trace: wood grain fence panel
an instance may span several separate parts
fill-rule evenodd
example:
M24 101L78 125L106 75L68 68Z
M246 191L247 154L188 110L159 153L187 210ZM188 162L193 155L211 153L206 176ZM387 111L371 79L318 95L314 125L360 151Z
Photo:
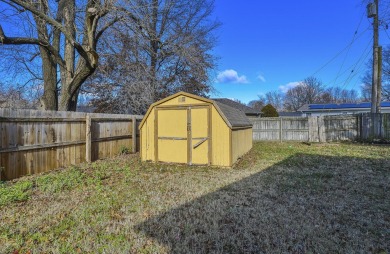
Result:
M361 135L370 136L370 133L374 132L370 126L374 126L375 131L379 131L378 126L377 126L380 122L388 124L385 126L390 126L390 122L385 114L382 114L383 119L382 120L375 116L363 117L358 115L350 116L333 116L307 117L269 118L251 119L253 126L253 140L290 141L296 141L325 142L330 141L353 140L359 139ZM383 132L383 136L390 135L390 128L385 128L383 123L379 129ZM280 131L282 133L282 137L280 140ZM280 130L280 121L282 125Z
M291 141L307 141L309 138L309 131L308 127L309 123L307 118L281 118L283 119L282 124L282 140Z
M55 168L65 167L74 164L78 164L86 161L86 113L74 112L41 111L35 110L16 110L0 108L0 168L5 168L0 176L2 180L14 179L23 175L34 174L42 172L46 172ZM127 147L131 152L133 130L132 126L134 118L139 123L143 116L107 114L88 114L93 120L91 126L91 136L93 141L91 147L90 155L93 160L116 156L120 151L122 147Z
M383 114L383 127L384 135L384 139L389 140L390 140L390 114Z
M256 140L279 140L280 138L280 119L278 118L261 118L259 119L251 119L253 124L253 139Z
M325 116L324 119L325 129L326 141L344 141L348 140L350 141L358 139L359 129L359 119L358 121L359 116Z

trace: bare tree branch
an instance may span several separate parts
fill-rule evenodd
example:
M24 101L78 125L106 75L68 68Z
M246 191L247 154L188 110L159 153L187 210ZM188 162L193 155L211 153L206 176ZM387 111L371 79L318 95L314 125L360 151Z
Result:
M42 46L46 48L56 59L59 64L65 67L65 63L61 56L52 46L49 42L33 38L17 37L9 37L5 36L2 26L0 24L0 43L6 45L17 45L26 44Z
M116 17L102 27L97 33L95 37L97 41L98 41L103 34L107 29L111 27L119 21L121 20L121 17Z

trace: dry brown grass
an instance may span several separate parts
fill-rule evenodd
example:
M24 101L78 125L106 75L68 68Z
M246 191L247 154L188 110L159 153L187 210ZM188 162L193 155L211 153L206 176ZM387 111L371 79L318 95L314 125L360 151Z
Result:
M0 201L0 253L11 253L15 251L41 253L230 253L390 253L390 200L388 196L390 183L390 148L386 146L370 146L354 144L314 144L310 146L294 143L256 143L253 150L232 169L226 169L141 163L136 156L124 156L76 168L72 168L40 176L29 177L2 186L2 191L11 190L12 196Z

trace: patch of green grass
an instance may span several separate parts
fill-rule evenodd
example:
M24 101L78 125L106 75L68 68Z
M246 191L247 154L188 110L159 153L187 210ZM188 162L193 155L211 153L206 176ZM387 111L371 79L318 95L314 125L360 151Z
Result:
M31 190L33 186L32 182L28 180L23 180L21 181L17 181L16 183L12 184L4 183L0 183L0 207L5 206L14 202L26 201L30 196Z
M128 154L130 153L130 149L129 148L125 146L121 146L119 150L119 154L123 155Z
M83 184L87 177L81 168L73 166L66 170L59 171L54 174L47 174L36 178L36 185L38 189L44 192L53 194L54 193L58 193L62 191L73 189Z

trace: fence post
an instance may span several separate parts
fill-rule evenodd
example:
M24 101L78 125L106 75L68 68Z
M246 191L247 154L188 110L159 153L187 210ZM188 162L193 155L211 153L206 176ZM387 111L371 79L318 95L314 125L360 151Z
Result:
M91 163L92 159L91 158L91 147L92 143L91 134L91 118L89 114L87 114L86 119L86 161L87 163Z
M308 128L309 138L308 142L319 142L319 137L318 132L319 134L318 123L318 118L313 116L309 116L307 117L308 121Z
M280 118L280 141L281 143L283 139L282 136L282 129L283 121L281 116Z
M355 117L357 117L357 140L361 140L362 138L362 114L363 113L359 114Z
M319 142L326 142L326 130L325 125L324 116L318 116L318 130Z
M132 118L132 152L135 153L137 152L137 131L136 118L134 115Z

